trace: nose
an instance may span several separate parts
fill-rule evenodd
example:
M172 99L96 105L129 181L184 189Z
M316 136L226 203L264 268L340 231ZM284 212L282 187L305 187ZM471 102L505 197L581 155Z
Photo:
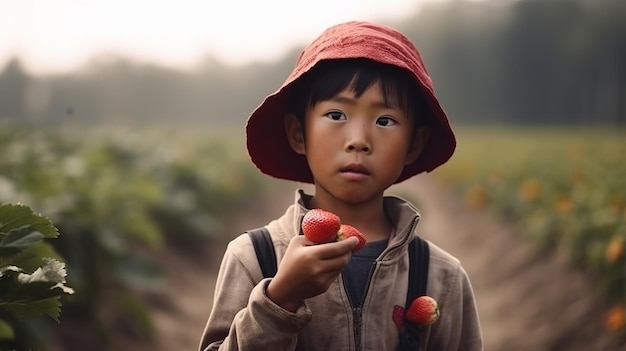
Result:
M348 137L346 141L346 151L351 152L355 151L369 153L372 149L371 145L365 125L357 125L349 129L349 133Z

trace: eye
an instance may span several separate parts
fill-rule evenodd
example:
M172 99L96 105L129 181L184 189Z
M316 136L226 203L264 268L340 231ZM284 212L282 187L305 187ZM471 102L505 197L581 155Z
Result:
M396 125L397 123L393 118L385 116L381 117L379 117L376 122L379 125L386 127Z
M331 111L324 115L327 117L332 120L336 121L345 120L346 118L345 114L343 112L337 111Z

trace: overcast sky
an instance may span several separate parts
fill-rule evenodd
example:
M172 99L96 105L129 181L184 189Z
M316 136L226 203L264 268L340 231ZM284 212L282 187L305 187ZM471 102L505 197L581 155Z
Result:
M414 14L424 2L435 0L229 0L220 3L209 0L0 0L0 68L12 57L18 55L28 70L34 73L59 72L75 69L97 54L118 52L128 57L155 62L159 64L182 67L192 65L208 53L225 62L239 64L259 60L267 60L278 57L294 45L308 42L330 25L349 20L377 20L402 19Z

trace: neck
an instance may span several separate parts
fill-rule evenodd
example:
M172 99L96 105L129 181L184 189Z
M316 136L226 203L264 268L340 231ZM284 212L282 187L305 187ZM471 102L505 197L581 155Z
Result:
M311 199L310 208L321 208L334 213L340 217L342 223L350 225L361 231L368 241L373 241L387 239L391 232L392 226L389 219L384 210L383 205L383 197L381 196L375 199L357 204L351 203L347 203L329 199L316 195Z

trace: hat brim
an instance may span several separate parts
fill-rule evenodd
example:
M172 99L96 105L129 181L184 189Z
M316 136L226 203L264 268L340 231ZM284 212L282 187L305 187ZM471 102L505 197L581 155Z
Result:
M288 112L285 108L287 104L286 97L289 84L268 97L264 101L252 114L246 124L246 145L250 158L260 171L270 176L282 179L306 183L313 183L314 179L307 162L306 157L293 151L288 141L284 125L284 117ZM425 92L428 107L435 118L430 126L429 137L419 157L413 162L405 167L395 183L401 182L413 176L423 172L430 172L450 159L456 147L456 140L445 113L434 96L429 92Z

